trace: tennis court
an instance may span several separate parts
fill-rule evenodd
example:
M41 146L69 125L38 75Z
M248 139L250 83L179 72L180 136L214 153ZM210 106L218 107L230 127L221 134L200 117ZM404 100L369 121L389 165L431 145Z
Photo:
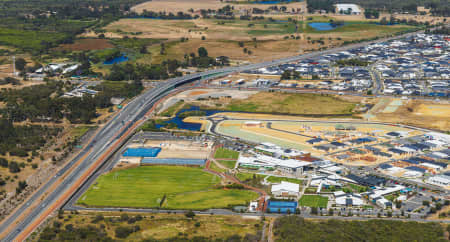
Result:
M161 150L161 148L157 147L153 147L151 148L128 148L123 154L124 157L156 157L159 153Z

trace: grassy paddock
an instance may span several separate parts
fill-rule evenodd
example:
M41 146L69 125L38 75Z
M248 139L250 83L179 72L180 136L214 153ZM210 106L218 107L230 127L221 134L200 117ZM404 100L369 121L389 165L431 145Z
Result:
M116 171L103 175L89 189L79 200L78 204L95 207L161 207L171 209L196 209L223 208L231 205L244 204L258 197L256 193L246 190L223 190L214 188L220 181L219 177L205 172L199 168L171 166L146 166Z
M349 102L333 96L313 94L298 94L278 93L260 92L244 100L234 100L224 109L231 111L255 112L268 113L302 114L313 115L350 115L355 107L356 103Z
M215 159L238 159L239 155L239 152L223 148L218 148L214 156Z
M218 161L218 162L230 169L233 169L235 167L236 161L237 160L222 160Z
M299 203L300 206L312 207L316 207L325 208L327 207L328 199L329 198L318 195L304 195L300 198Z

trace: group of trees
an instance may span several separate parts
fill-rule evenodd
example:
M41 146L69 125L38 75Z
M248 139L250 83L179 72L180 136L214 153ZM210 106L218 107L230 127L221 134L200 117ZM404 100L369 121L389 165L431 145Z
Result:
M313 12L321 10L324 10L328 13L334 13L335 11L335 9L334 4L337 3L333 0L308 0L307 3L307 8L309 13L313 13Z
M19 89L8 89L0 93L0 101L5 102L6 106L0 110L1 115L11 126L13 122L18 122L27 120L40 122L45 121L51 121L56 122L61 121L64 117L73 123L89 123L92 119L96 117L96 109L109 107L111 105L110 101L111 97L131 97L140 93L143 89L142 83L138 80L128 83L122 84L119 89L113 87L107 83L95 87L101 91L95 96L86 95L82 97L64 98L61 97L65 90L69 90L72 86L67 84L65 85L61 82L50 81L45 84L32 86Z
M286 216L276 219L273 230L278 241L366 241L368 238L371 241L445 241L442 226L437 223L429 223L407 222L383 220L355 221L327 220L320 222L310 221L298 216Z
M177 14L172 13L148 11L149 10L144 9L142 13L139 14L135 12L128 12L127 17L135 18L138 17L148 18L161 19L165 19L176 20L174 19L183 20L196 18L200 17L198 15L194 15L194 16L190 14L182 12L181 11L176 13Z
M375 9L365 9L364 14L366 19L378 19L380 15L379 11Z
M60 128L37 125L15 125L9 120L4 118L0 118L0 154L5 155L8 151L11 155L16 156L25 157L29 156L29 152L32 152L32 156L37 156L37 153L34 152L44 145L47 141L63 130ZM0 166L8 166L11 172L17 172L21 170L16 165L15 167L14 162L1 161Z
M111 69L111 71L107 79L112 81L131 80L140 80L144 79L153 80L159 80L182 75L182 73L178 71L178 68L183 67L194 67L207 68L213 66L229 65L228 58L224 57L218 58L218 59L208 56L208 51L203 47L199 47L197 56L195 53L185 54L182 61L171 59L164 61L160 64L154 64L150 65L144 64L134 64L130 63L122 64L114 64Z

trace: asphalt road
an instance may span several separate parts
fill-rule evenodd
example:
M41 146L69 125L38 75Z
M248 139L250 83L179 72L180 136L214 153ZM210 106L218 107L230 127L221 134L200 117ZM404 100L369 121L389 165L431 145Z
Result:
M152 107L155 102L163 97L173 89L186 83L202 79L210 79L218 75L226 75L234 72L238 72L276 65L288 62L298 61L323 55L335 53L353 48L361 47L371 43L382 42L390 39L394 39L415 35L417 32L394 37L340 47L276 60L242 66L221 68L170 79L137 97L127 105L103 127L101 129L84 149L71 161L67 164L53 177L44 185L40 188L5 220L0 224L0 233L4 233L6 229L11 229L8 235L1 240L4 241L14 241L29 226L36 220L40 218L45 211L49 210L52 206L66 191L70 190L81 177L94 165L95 161L99 158L127 132L138 120L142 119L148 110ZM37 206L32 207L34 202L38 202ZM57 186L51 191L50 189L53 185ZM23 213L25 217L19 221ZM78 165L74 165L78 162L82 162Z

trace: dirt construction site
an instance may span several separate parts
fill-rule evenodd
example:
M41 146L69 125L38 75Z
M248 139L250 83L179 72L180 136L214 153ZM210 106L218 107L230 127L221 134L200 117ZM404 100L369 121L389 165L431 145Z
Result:
M200 142L184 140L146 140L143 142L134 142L127 146L127 148L161 148L160 152L157 154L156 158L186 159L206 159L210 155L212 148L212 143L204 142ZM136 164L140 162L142 157L121 157L120 160L123 164L124 163Z
M371 121L375 121L395 123L401 123L426 128L437 129L443 131L450 131L450 110L448 101L442 100L437 101L423 100L407 100L388 98L382 98L375 101L375 105L366 116L367 119Z
M226 115L227 119L219 122L216 127L215 132L221 134L257 143L269 142L285 148L293 148L309 152L313 155L325 158L334 162L357 166L376 165L387 161L392 158L402 158L395 155L386 157L389 147L384 144L391 142L391 138L387 134L394 131L403 133L407 137L425 134L421 131L398 126L372 123L366 123L363 121L349 120L341 122L337 120L306 120L301 118L285 116L283 121L283 117L267 115L255 115L252 119L247 115L243 115L235 113L222 113L215 116L225 117ZM372 147L378 152L373 152ZM190 120L195 122L195 118Z

